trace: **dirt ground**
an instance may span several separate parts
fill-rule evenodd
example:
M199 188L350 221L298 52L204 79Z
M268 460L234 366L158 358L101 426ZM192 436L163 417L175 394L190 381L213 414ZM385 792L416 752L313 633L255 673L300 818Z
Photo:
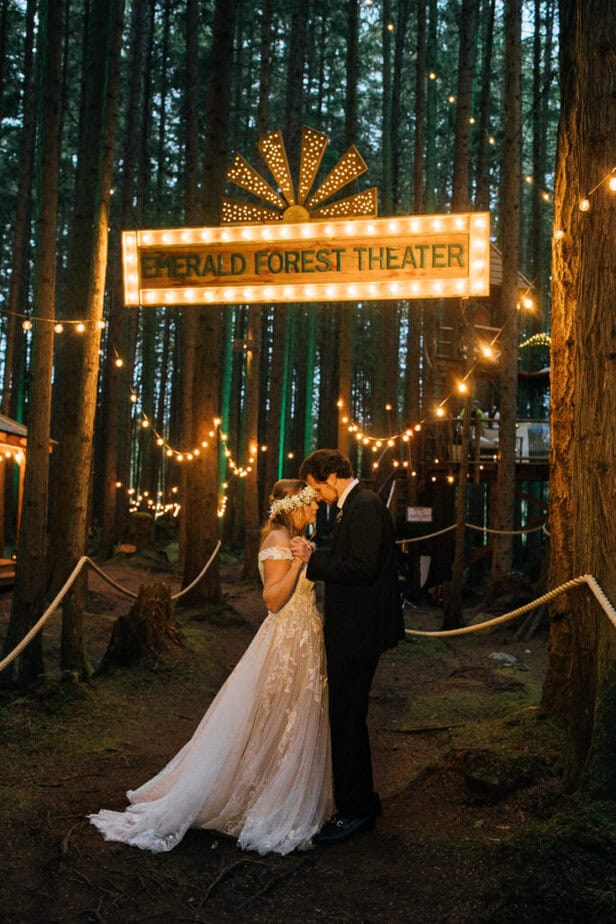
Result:
M104 841L84 816L103 807L123 809L126 791L151 778L188 738L217 689L248 644L265 613L257 584L241 579L241 567L229 562L224 569L225 607L205 611L177 608L186 646L154 665L113 672L87 685L57 681L60 614L53 616L44 635L48 679L32 692L0 691L0 921L12 924L31 922L134 924L138 922L282 922L413 922L435 924L616 922L616 824L611 806L585 809L562 796L559 785L564 735L538 708L545 661L546 629L527 641L516 641L514 626L446 641L410 639L383 657L373 687L370 716L375 780L384 803L376 831L361 834L343 845L280 857L241 852L231 840L211 831L191 830L173 853L156 855ZM87 628L88 650L95 663L105 650L114 618L128 611L130 602L91 572ZM175 576L116 559L103 569L129 590L162 578L178 589ZM407 609L407 625L417 628L439 628L441 611L427 607ZM0 641L6 624L11 594L0 597ZM517 660L507 668L490 654L511 655Z

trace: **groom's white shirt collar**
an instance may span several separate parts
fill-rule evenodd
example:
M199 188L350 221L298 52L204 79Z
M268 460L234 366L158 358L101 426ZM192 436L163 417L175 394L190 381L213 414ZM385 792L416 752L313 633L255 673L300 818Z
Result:
M359 482L359 479L355 478L349 484L342 494L339 497L336 503L338 509L342 510L344 504L349 494L353 489Z

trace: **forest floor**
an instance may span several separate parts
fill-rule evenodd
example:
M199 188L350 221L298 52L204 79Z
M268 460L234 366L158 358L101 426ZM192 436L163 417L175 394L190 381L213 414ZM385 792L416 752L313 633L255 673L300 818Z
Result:
M221 608L177 610L186 645L154 666L115 671L88 684L57 681L60 614L53 615L44 634L48 678L31 692L0 691L0 921L10 924L61 922L65 924L162 924L180 922L297 924L363 922L414 922L424 924L616 922L616 819L613 806L575 801L561 794L560 779L564 739L562 730L540 713L539 703L546 658L546 629L527 641L516 641L513 625L446 641L410 638L382 658L372 691L370 717L375 781L384 805L375 832L362 833L344 844L280 857L241 852L232 840L210 831L190 830L174 852L156 855L103 840L85 817L101 807L123 809L126 792L155 774L189 737L222 681L243 653L265 613L257 582L242 580L239 563L228 561L223 568L225 603ZM95 663L106 649L114 619L129 610L130 602L91 572L86 634L90 656ZM103 566L121 585L136 591L141 583L165 580L177 591L177 577L142 560L116 559ZM442 612L427 606L407 610L408 627L439 629ZM6 627L11 592L0 594L0 644ZM507 668L490 654L510 654L517 660Z

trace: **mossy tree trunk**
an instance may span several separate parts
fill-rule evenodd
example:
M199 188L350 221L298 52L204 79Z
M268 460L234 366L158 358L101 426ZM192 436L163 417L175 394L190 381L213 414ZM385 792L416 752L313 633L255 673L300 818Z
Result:
M60 445L57 455L51 541L53 551L52 584L55 591L59 589L85 551L89 511L89 494L92 470L94 421L96 408L101 334L108 250L110 198L118 103L120 48L124 9L124 0L98 1L93 5L86 39L87 67L84 89L83 119L81 123L75 201L64 302L67 320L86 320L85 333L66 341L58 376L59 385L57 422ZM62 667L85 677L90 672L83 639L83 605L85 601L85 582L80 578L64 599L62 631Z
M192 464L187 479L185 510L186 526L183 580L185 587L197 576L215 546L219 536L218 501L218 457L211 447L214 421L220 418L221 408L220 382L223 323L220 305L196 308L195 346L196 352L193 380L193 445L199 447L204 443L210 443L209 450L201 454L198 461ZM230 121L231 82L237 0L216 0L214 14L207 105L207 123L203 171L204 175L203 216L204 224L212 226L219 224L221 199L224 188L227 162ZM187 602L196 603L207 601L216 602L221 598L219 561L215 558L205 577L185 598Z
M15 583L5 649L8 654L44 612L47 572L47 520L49 473L49 451L53 355L56 273L56 231L58 200L58 173L60 157L60 85L62 42L62 2L52 2L43 6L41 13L40 71L43 100L39 147L40 161L37 166L39 210L36 231L36 257L34 287L34 316L27 454L22 522L19 536ZM39 632L31 643L9 668L8 677L19 683L31 682L43 669L42 636Z
M505 7L505 116L503 147L502 228L503 275L501 296L502 328L500 338L500 408L499 447L494 528L503 531L511 531L514 527L515 471L515 432L517 412L518 295L521 162L521 90L520 73L521 51L521 0L507 0ZM494 535L490 587L490 596L496 596L501 593L505 576L511 572L513 548L512 535Z
M616 370L613 313L616 296L616 257L613 244L616 233L614 198L603 181L613 166L613 138L616 131L616 24L611 6L599 0L561 0L561 103L555 195L555 227L564 234L553 242L552 339L552 440L550 520L551 552L549 584L552 588L575 575L593 573L612 602L616 599L616 481L612 473L616 441ZM579 590L557 598L552 607L549 667L544 688L543 704L546 709L566 715L570 737L564 783L568 789L582 788L612 798L616 796L616 632L589 592ZM577 204L594 188L588 213L580 211Z

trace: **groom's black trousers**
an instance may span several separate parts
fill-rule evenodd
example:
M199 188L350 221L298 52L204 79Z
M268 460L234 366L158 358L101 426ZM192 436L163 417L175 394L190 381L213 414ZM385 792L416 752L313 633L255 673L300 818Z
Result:
M373 790L373 782L370 747L367 724L370 686L378 663L378 657L345 659L339 659L328 652L327 659L330 721L335 804L338 812L356 817L374 816L380 812L379 796Z

